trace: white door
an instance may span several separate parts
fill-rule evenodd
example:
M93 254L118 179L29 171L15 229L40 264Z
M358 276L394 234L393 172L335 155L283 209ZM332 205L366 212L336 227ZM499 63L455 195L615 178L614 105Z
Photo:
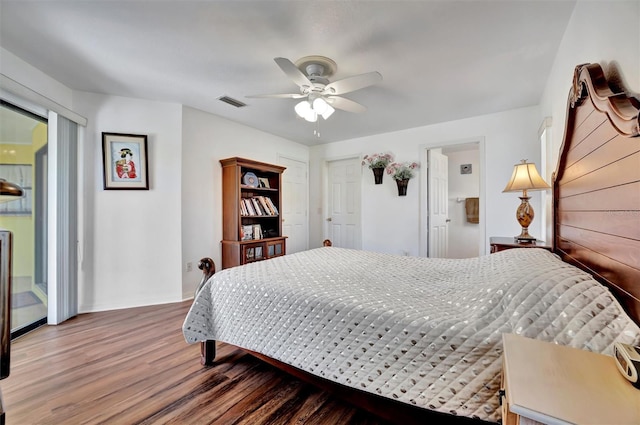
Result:
M346 248L361 249L361 243L360 200L361 166L359 158L346 159L328 162L328 192L326 222L326 237L331 240L333 246Z
M282 177L282 207L281 207L283 235L288 237L286 241L286 253L292 253L308 250L308 220L307 209L308 180L307 163L293 159L284 157L279 157L279 164L286 167Z
M428 183L428 216L429 230L428 257L433 258L444 258L447 256L448 238L448 157L442 154L440 149L430 149L427 154L428 162L428 171L427 175Z

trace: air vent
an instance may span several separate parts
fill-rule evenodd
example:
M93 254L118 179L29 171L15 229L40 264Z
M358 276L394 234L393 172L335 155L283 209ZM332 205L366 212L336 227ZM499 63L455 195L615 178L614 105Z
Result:
M223 96L217 99L232 106L239 108L246 106L246 104L240 101L227 96Z

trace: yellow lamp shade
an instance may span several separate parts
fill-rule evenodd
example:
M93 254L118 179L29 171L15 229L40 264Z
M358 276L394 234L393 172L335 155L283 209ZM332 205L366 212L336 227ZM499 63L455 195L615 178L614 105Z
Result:
M526 163L526 160L522 160L521 164L516 164L514 167L513 173L503 192L513 192L523 190L540 190L549 189L550 187L539 174L534 163Z

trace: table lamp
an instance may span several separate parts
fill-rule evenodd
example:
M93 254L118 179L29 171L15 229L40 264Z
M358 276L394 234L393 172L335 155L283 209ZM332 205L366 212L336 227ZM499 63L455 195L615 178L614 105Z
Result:
M527 163L526 159L519 164L516 164L512 175L508 183L503 192L517 192L522 191L521 202L516 212L516 217L522 228L520 235L513 237L518 242L524 242L533 243L537 239L528 233L528 228L534 217L534 211L532 207L529 203L528 191L549 189L550 187L539 174L534 163Z

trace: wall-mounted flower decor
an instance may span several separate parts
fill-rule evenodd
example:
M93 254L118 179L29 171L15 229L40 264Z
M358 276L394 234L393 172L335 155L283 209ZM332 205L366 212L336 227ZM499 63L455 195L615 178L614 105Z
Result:
M363 157L362 164L363 166L367 165L374 173L375 184L381 184L385 168L394 161L394 155L391 153L375 153L371 155L366 155Z
M406 196L406 192L409 180L414 177L414 170L419 169L419 164L416 162L404 162L402 163L392 163L388 165L386 169L388 174L392 175L392 178L396 181L398 188L398 196Z

